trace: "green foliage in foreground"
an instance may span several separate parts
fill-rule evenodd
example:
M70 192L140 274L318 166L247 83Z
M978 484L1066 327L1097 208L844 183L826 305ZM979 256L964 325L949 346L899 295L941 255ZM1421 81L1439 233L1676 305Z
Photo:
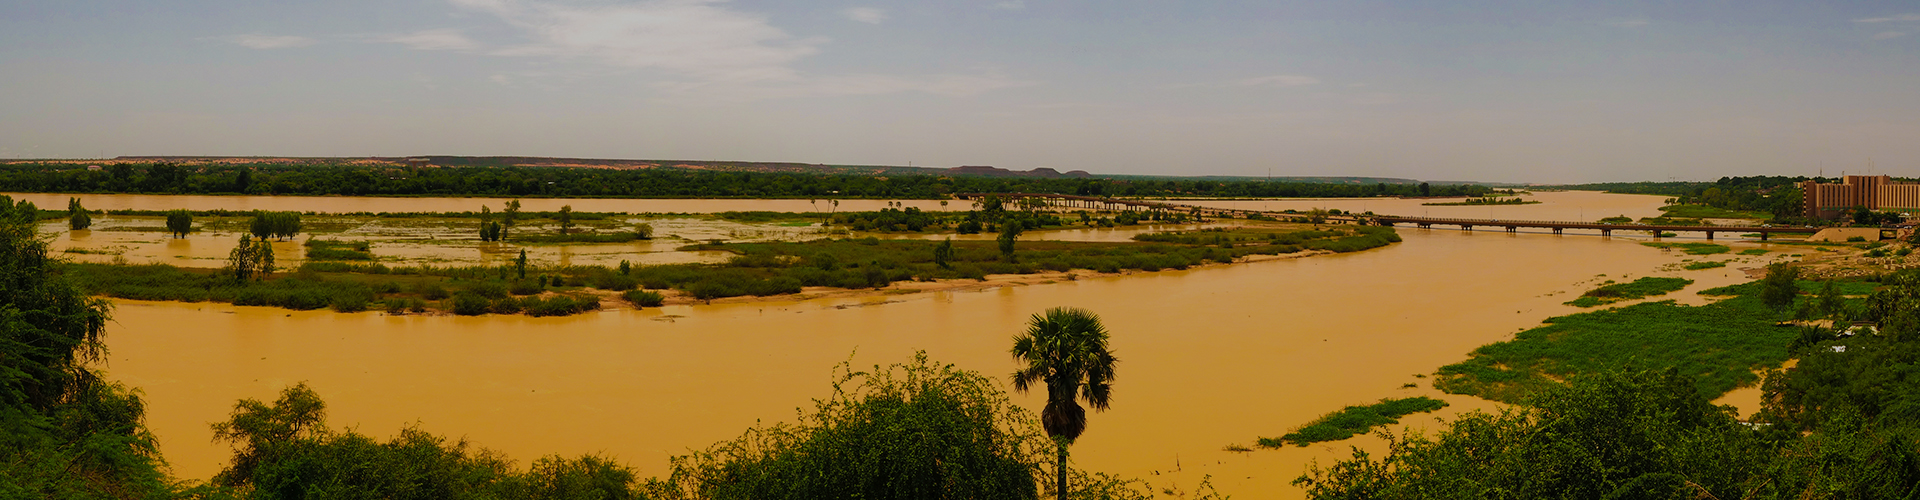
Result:
M451 441L410 426L385 443L350 429L341 431L326 426L326 403L304 383L286 389L272 404L250 399L238 401L229 420L214 425L216 439L233 445L235 453L230 465L215 477L213 483L247 499L343 499L376 498L391 500L469 498L523 499L591 499L614 500L645 498L633 469L590 454L573 460L553 455L537 460L523 473L498 453L473 447L464 440Z
M1486 345L1475 350L1467 361L1441 367L1434 386L1449 393L1473 395L1502 402L1517 402L1574 375L1620 368L1636 370L1676 368L1706 395L1718 395L1756 380L1753 370L1777 366L1788 358L1788 348L1796 336L1794 329L1773 327L1780 314L1761 303L1756 283L1723 290L1738 295L1704 306L1683 306L1669 300L1551 318L1545 325L1518 333L1513 340Z
M1737 253L1740 255L1753 256L1760 255L1764 255L1770 252L1770 250L1762 248L1754 248L1750 249L1746 249Z
M130 388L103 379L90 365L105 357L105 326L110 318L109 303L91 298L54 271L45 240L34 234L38 208L0 195L0 498L163 498L178 493L164 475L155 437L143 426L144 401Z
M1701 270L1726 267L1727 263L1724 261L1696 261L1688 264L1682 267L1687 270Z
M1692 255L1707 255L1731 252L1731 248L1725 245L1693 242L1683 243L1649 242L1643 242L1642 245L1655 248L1667 249L1676 248L1682 249L1686 253Z
M1260 447L1277 448L1292 444L1303 447L1315 442L1344 440L1358 434L1365 433L1376 427L1398 423L1399 418L1413 413L1430 412L1444 408L1449 405L1445 401L1424 397L1382 399L1379 403L1363 406L1348 406L1336 412L1325 415L1279 438L1259 438L1257 442Z
M1691 279L1662 277L1644 277L1628 283L1610 283L1586 292L1578 298L1565 304L1581 307L1593 307L1615 302L1662 295L1679 290L1693 283Z
M1030 413L1011 404L997 383L978 374L932 363L922 354L907 364L857 373L844 364L837 368L833 393L820 401L796 423L754 428L739 438L672 460L674 472L660 487L663 498L737 499L894 498L1038 498L1053 446Z
M1528 405L1492 415L1476 412L1460 417L1432 438L1416 431L1392 437L1388 453L1378 459L1356 448L1351 457L1323 469L1316 465L1294 482L1315 499L1435 498L1720 498L1725 499L1910 498L1920 485L1920 436L1910 427L1875 427L1843 415L1831 416L1829 425L1811 434L1754 429L1739 423L1726 407L1715 407L1691 379L1677 371L1625 372L1607 370L1577 377L1525 399Z

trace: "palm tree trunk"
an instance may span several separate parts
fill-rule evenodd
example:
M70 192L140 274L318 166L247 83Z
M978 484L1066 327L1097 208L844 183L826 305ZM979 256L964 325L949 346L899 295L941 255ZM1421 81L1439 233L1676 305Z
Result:
M1058 440L1057 487L1057 500L1067 500L1068 479L1067 475L1068 443L1064 440Z

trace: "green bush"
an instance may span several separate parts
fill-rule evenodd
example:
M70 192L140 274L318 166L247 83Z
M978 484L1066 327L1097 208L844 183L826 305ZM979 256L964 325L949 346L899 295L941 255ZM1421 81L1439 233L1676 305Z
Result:
M1259 438L1257 442L1261 447L1276 448L1291 444L1303 447L1315 442L1343 440L1358 434L1364 433L1375 427L1398 423L1398 418L1415 413L1435 411L1449 406L1446 402L1426 397L1415 397L1398 399L1382 399L1379 403L1365 406L1348 406L1341 410L1321 417L1279 438Z
M912 363L857 373L844 363L837 370L833 393L794 423L755 428L739 438L673 460L674 468L662 497L724 499L913 498L1037 498L1053 446L1030 413L1010 403L996 382L982 376L929 362L923 352Z
M488 299L475 293L464 292L454 296L451 309L455 314L469 316L486 314L492 310L493 305Z
M639 307L660 307L664 302L664 298L662 294L650 291L637 289L625 292L621 297Z

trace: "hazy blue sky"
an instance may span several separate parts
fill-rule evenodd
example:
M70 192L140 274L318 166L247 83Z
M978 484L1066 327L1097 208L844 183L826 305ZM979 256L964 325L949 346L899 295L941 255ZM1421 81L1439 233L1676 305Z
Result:
M990 0L945 2L505 0L166 1L0 1L0 158L190 155L380 156L434 154L787 161L848 164L975 165L1169 175L1357 175L1538 182L1717 178L1722 175L1860 172L1870 156L1884 173L1920 177L1920 2L1235 2Z

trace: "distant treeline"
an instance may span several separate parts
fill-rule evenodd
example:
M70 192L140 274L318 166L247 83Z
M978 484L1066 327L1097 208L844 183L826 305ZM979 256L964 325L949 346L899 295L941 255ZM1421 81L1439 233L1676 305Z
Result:
M957 193L1046 193L1091 196L1348 197L1397 196L1479 196L1491 191L1486 186L1463 185L1324 183L1163 179L1063 179L917 175L874 176L783 173L724 172L668 168L636 170L542 167L387 167L340 165L326 166L270 164L113 164L96 171L76 164L37 163L0 165L0 185L11 191L81 193L430 196L599 197L608 198L857 198L934 199Z
M1752 176L1748 177L1724 177L1714 182L1659 182L1603 183L1560 186L1556 188L1584 190L1599 190L1612 193L1661 195L1675 197L1677 203L1703 205L1730 210L1770 212L1777 220L1801 217L1803 197L1797 183L1810 180L1826 183L1840 180L1819 177Z

